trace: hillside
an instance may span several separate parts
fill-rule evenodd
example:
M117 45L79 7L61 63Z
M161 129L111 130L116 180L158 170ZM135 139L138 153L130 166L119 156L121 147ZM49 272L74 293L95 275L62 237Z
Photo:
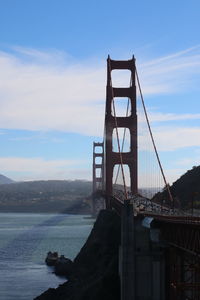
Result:
M13 183L15 182L11 179L1 174L0 175L0 185L3 184L8 184Z
M175 206L183 208L188 209L192 207L192 203L193 201L194 208L200 208L200 166L196 166L189 170L184 174L176 181L174 182L170 188L170 189L175 201ZM158 193L152 199L158 202L161 202L161 199L165 199L166 203L170 205L168 194L166 190L162 191L164 192Z
M55 212L82 213L88 213L90 209L88 204L86 202L87 197L91 194L91 190L92 186L91 182L78 180L72 181L62 180L50 180L46 181L40 181L24 182L8 184L4 184L0 185L0 211L3 212Z

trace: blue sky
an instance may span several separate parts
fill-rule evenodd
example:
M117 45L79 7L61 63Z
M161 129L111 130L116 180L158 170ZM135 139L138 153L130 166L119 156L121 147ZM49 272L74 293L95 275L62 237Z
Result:
M103 128L106 78L106 58L109 53L113 59L128 59L135 55L139 74L146 103L155 137L168 180L172 182L188 169L200 162L200 41L199 37L200 21L200 1L194 1L116 1L105 1L19 0L0 0L0 146L0 173L17 180L62 179L91 179L92 151L92 141L101 141ZM141 150L146 151L146 133L139 130ZM125 75L116 74L116 84L122 85L127 80ZM142 114L139 121L140 128L144 127Z

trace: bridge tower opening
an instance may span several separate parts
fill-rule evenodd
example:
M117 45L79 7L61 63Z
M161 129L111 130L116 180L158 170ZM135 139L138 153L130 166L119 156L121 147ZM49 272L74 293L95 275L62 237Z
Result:
M93 145L93 184L92 203L92 213L95 217L101 209L105 208L103 195L104 185L104 143L94 142Z
M130 189L132 194L136 194L138 190L137 169L137 123L136 100L135 72L135 58L133 57L132 59L124 61L120 60L112 60L108 55L107 64L107 79L106 102L105 129L105 191L107 196L113 196L113 172L115 165L128 165L130 172ZM126 152L117 151L113 151L113 132L119 128L124 128L129 129L130 135L130 151ZM128 81L127 87L114 87L112 83L112 70L130 70L130 84ZM116 101L116 98L127 98L130 106L130 113L125 116L117 116L112 112L116 109L113 110L114 101Z
M94 142L93 145L93 194L97 192L98 191L103 191L104 179L104 143L98 143Z

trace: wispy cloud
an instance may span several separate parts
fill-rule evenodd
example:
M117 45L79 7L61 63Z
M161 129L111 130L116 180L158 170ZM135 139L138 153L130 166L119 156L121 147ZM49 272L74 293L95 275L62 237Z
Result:
M161 93L159 94L172 93L187 90L188 88L193 86L194 75L200 74L200 45L195 46L163 57L160 57L150 61L147 61L138 66L140 77L142 84L144 93L148 94L152 94Z
M37 133L33 135L33 134L30 133L28 136L12 137L7 139L10 141L14 141L17 142L26 141L24 142L33 141L43 143L51 142L52 143L62 143L66 141L66 139L53 136L51 136L45 135L45 132L42 132L42 134L37 134Z
M55 50L47 51L43 51L35 49L16 47L12 53L0 52L0 96L1 100L0 123L0 128L15 129L38 130L56 130L80 133L87 135L102 135L104 118L106 74L106 65L102 61L98 62L93 59L79 62L66 54ZM200 73L200 47L198 46L186 50L140 64L138 67L142 83L144 94L153 94L170 93L187 88L192 85L192 79L196 73ZM155 121L191 119L199 118L199 114L177 115L173 114L151 113L152 120ZM127 81L127 77L122 74L117 77L123 85Z
M195 146L200 147L200 127L166 127L162 126L164 127L155 127L154 130L154 136L158 150L161 151L172 151L183 148L187 147L191 147ZM148 132L146 131L139 135L139 146L140 150L149 150L150 137Z
M167 113L155 112L151 112L148 114L151 122L160 122L173 121L190 120L195 120L200 119L200 114L181 114Z
M89 179L89 170L83 168L87 162L82 160L63 160L59 159L55 160L46 160L42 158L38 157L31 158L17 157L0 157L0 168L1 172L6 174L10 176L16 180L33 180L38 179L36 180L43 179L69 179L67 178L74 179L83 179L81 178ZM83 169L87 177L82 177Z
M103 127L104 101L100 102L100 100L105 98L104 92L105 80L103 68L96 68L96 66L74 65L65 66L64 69L62 64L55 66L53 56L52 59L52 64L45 65L33 62L24 62L21 57L0 53L0 93L1 101L0 124L0 128L12 128L34 130L56 130L76 132L84 134L96 134L99 129L99 125Z
M195 156L190 158L184 158L180 159L175 162L175 165L185 167L190 167L191 169L191 166L195 166L200 165L200 154L199 156Z

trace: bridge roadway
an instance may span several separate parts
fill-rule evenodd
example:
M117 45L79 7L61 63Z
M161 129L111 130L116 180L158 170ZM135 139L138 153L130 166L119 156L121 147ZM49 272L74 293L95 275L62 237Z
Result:
M134 195L136 196L130 194L130 196L129 200L132 205L134 214L134 216L139 215L141 215L151 217L168 222L176 223L200 225L200 212L198 213L193 213L179 209L174 208L154 202L147 198L138 195ZM122 191L117 191L114 196L112 200L112 205L116 207L116 202L114 205L114 201L120 203L120 207L123 206L125 200L124 199L124 195ZM120 213L119 209L117 212Z

